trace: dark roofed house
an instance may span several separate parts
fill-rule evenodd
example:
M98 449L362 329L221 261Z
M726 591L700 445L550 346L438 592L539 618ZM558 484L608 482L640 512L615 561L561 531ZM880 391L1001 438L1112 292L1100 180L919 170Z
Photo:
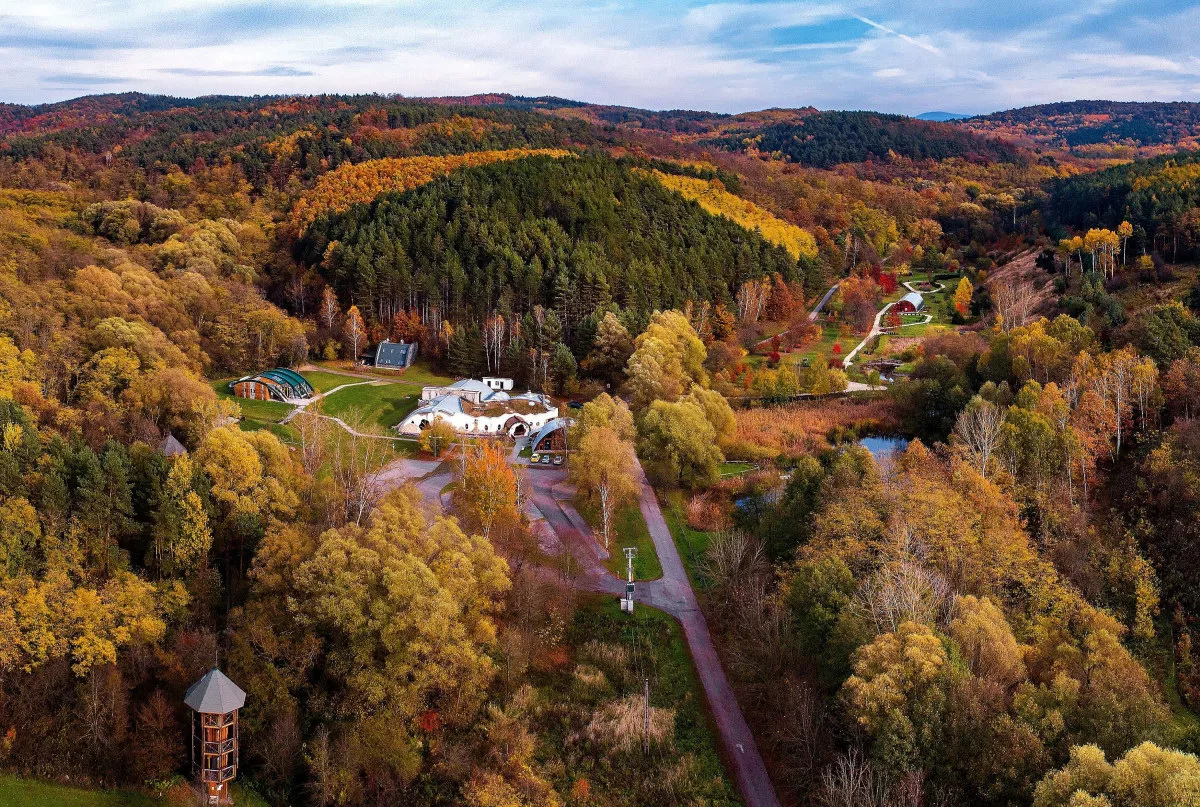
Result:
M168 433L160 445L160 453L167 457L174 457L187 454L187 450L173 434Z
M417 343L393 342L385 340L363 354L363 363L377 368L394 369L404 369L412 365L417 355L418 347Z

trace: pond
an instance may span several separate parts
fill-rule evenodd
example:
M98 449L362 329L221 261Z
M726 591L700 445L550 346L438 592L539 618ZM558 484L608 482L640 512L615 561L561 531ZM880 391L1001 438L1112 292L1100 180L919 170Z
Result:
M909 443L909 439L901 436L869 436L861 439L856 443L867 448L876 460L904 451Z

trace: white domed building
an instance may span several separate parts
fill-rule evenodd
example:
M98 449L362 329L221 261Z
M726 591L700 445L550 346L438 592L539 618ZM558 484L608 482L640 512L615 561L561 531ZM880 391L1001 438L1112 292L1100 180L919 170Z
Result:
M401 435L417 436L438 418L444 420L461 433L479 436L505 436L515 438L537 433L542 427L559 416L558 408L547 395L529 392L511 395L513 381L507 378L488 377L481 380L463 379L448 386L429 386L422 389L420 406L395 427Z

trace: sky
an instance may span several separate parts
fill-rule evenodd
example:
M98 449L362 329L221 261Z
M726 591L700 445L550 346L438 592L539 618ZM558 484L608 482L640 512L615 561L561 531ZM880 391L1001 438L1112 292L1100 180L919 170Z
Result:
M724 112L806 106L915 114L935 110L974 114L1060 100L1200 100L1200 58L1194 42L1200 30L1200 4L1168 0L879 0L680 2L641 0L515 2L484 0L0 0L0 101L34 104L105 92L137 91L185 96L215 94L378 93L422 96L504 92L520 95L553 95L592 102L658 109L688 108Z

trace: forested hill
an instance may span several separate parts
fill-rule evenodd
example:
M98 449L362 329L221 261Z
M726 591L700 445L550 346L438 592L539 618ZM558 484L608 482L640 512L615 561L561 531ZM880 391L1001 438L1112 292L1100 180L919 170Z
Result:
M1121 102L1097 100L1079 100L1018 108L969 119L961 122L960 126L977 132L1023 139L1044 147L1067 148L1084 155L1148 156L1170 150L1194 149L1200 146L1200 102Z
M476 150L559 146L569 143L590 143L596 139L586 123L513 109L424 102L379 95L251 98L225 97L181 99L132 93L89 97L38 107L17 107L9 116L0 111L0 158L43 159L56 149L70 151L78 161L109 161L117 154L142 169L162 169L172 165L189 172L200 162L212 165L227 160L238 164L253 190L263 191L298 171L303 183L343 163L386 157L459 153Z
M1103 227L1114 229L1123 219L1153 234L1158 227L1165 236L1186 229L1195 217L1194 208L1200 204L1200 150L1123 164L1093 173L1079 175L1052 183L1049 200L1051 221L1078 228Z
M370 205L356 205L344 214L318 217L297 247L300 260L318 267L343 300L351 300L385 322L401 309L424 309L443 300L449 315L482 317L497 308L520 312L541 304L558 310L568 328L609 301L643 312L683 305L689 300L728 300L745 279L778 273L789 281L797 278L797 262L783 249L725 218L712 215L650 178L613 159L593 155L567 158L533 157L463 170L404 193L383 194Z
M886 158L891 153L914 160L960 158L979 163L1014 162L1020 159L1020 150L1001 140L987 138L949 124L871 112L848 112L826 111L802 115L794 120L769 123L759 128L731 128L720 136L702 142L733 150L750 149L816 167L829 167L839 164Z

